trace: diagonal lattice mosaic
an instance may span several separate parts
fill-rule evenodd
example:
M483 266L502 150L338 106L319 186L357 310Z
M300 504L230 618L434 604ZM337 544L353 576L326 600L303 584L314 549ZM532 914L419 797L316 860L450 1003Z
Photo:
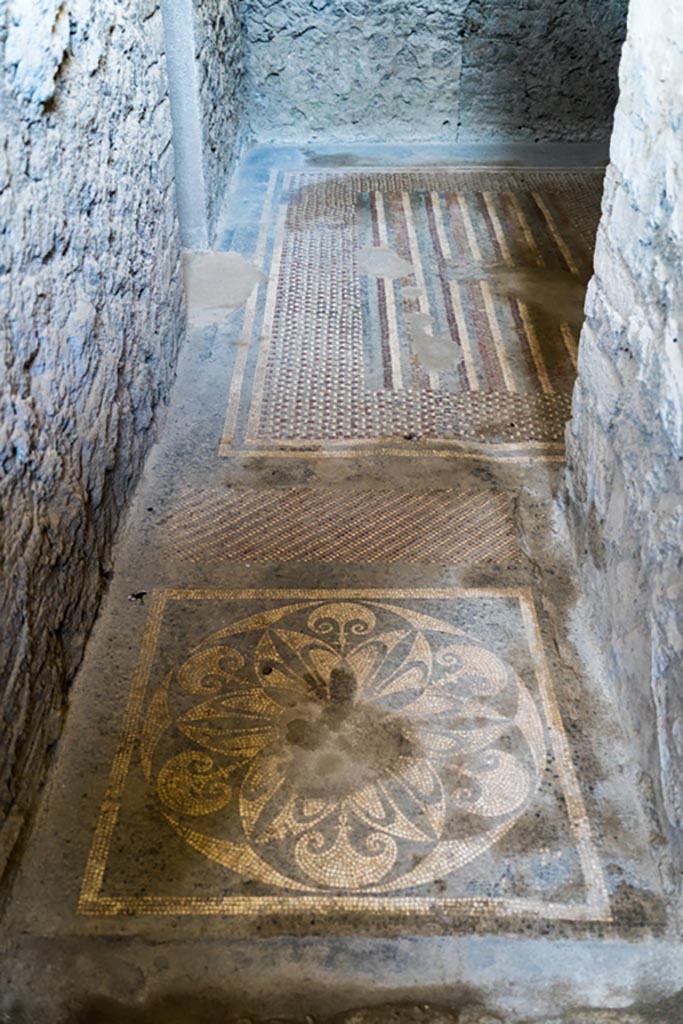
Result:
M592 271L592 242L599 217L602 175L592 171L410 170L393 172L272 174L266 198L260 235L251 256L267 275L245 309L241 339L232 352L232 377L220 454L259 450L282 454L365 454L381 449L397 454L415 454L415 439L431 454L475 453L508 458L533 455L560 458L575 373L579 328L560 302L556 311L538 304L524 290L529 278L578 296Z
M79 909L87 915L145 914L297 917L374 914L441 922L463 916L501 915L580 921L611 919L605 886L544 654L532 598L526 590L366 590L368 591L162 591L155 594L122 737L90 853Z
M492 492L439 490L425 491L327 489L296 488L270 490L242 488L228 493L210 490L188 490L182 495L168 520L168 546L176 557L193 562L239 559L246 561L307 561L359 563L508 564L518 561L520 557L509 496Z

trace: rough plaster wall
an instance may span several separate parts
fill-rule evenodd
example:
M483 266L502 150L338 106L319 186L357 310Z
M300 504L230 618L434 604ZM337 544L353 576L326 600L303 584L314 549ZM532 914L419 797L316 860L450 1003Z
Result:
M239 13L239 0L195 0L195 45L199 84L199 99L202 116L204 140L204 170L209 240L213 238L222 200L231 170L239 151L244 113L244 68L242 34Z
M683 122L681 100L683 73L683 8L678 0L632 0L628 38L621 70L622 93L618 107L596 261L596 275L589 291L588 319L581 342L579 376L569 433L569 482L573 528L594 619L643 768L643 781L650 784L676 837L683 828L683 316Z
M124 5L114 0L4 0L0 4L0 510L0 701L0 868L41 777L47 750L58 734L66 684L77 668L107 573L109 544L149 445L156 407L169 390L182 324L182 294L174 206L171 133L160 17L156 0Z
M618 67L625 34L628 0L473 0L467 7L464 29L460 112L461 138L482 141L494 134L500 137L550 141L597 141L609 138L618 92Z
M252 127L258 138L303 140L318 136L328 139L382 141L412 140L463 141L506 139L593 140L608 137L617 93L617 69L629 0L375 0L371 4L356 0L243 0Z

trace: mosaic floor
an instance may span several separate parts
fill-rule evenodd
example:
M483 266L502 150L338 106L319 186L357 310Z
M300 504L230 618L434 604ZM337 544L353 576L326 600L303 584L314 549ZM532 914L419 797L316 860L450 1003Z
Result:
M332 990L345 1005L371 997L450 1002L462 992L513 1020L551 1019L559 990L590 1006L597 990L635 998L658 972L683 980L656 861L658 850L613 701L593 652L555 499L561 485L562 439L576 354L576 307L581 305L599 199L599 176L593 171L444 168L312 169L300 153L283 167L279 150L266 166L246 160L223 239L234 274L247 273L246 305L221 327L202 309L182 357L170 411L114 553L107 595L70 696L65 729L2 927L11 953L0 964L0 1019L100 1021L91 997L125 1001L124 1022L162 1019L138 1011L147 1000L172 1009L197 996L196 1020L207 1020L206 993L217 998L216 1020L326 1012ZM241 278L215 306L233 302Z
M118 750L88 864L80 902L81 913L244 914L407 914L526 915L569 920L610 920L607 894L544 656L531 593L520 591L277 591L155 593L126 718L127 730ZM498 863L486 854L529 816L541 816L544 828L536 848ZM176 859L171 849L186 843L182 877L169 880L157 857ZM146 806L148 829L141 834L129 823ZM132 835L138 869L133 887L129 873Z
M400 455L414 455L406 441L416 440L433 453L482 452L497 458L534 455L559 459L570 405L580 327L581 289L589 278L602 189L602 174L578 171L442 170L347 173L270 173L257 240L243 247L266 277L249 301L234 359L221 455L247 450L321 450L347 456L381 449ZM579 316L535 302L533 276L542 286L550 280L579 294Z
M512 503L506 495L483 491L400 491L343 489L338 491L291 488L265 492L261 489L241 489L232 493L201 490L188 490L180 498L168 522L168 539L171 556L197 563L207 559L276 562L406 563L491 564L515 562L520 556L512 515Z

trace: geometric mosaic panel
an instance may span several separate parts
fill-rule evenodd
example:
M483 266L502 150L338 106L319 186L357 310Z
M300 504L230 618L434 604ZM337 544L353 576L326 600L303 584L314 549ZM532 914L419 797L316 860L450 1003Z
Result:
M509 916L578 921L611 919L602 873L543 648L532 597L527 590L390 590L159 591L154 595L122 735L96 829L78 908L86 915L211 915L289 921L304 930L313 913L321 920L374 916L450 928L457 917Z
M246 255L265 270L265 278L246 306L240 340L231 350L232 377L220 454L257 450L274 454L374 454L379 446L394 454L415 455L416 447L430 454L560 458L576 366L579 327L554 312L495 285L496 276L521 270L558 276L576 290L591 276L593 240L600 210L603 176L595 171L435 169L344 173L273 173L266 198L260 235ZM368 251L393 254L398 269L369 272L363 258Z
M436 490L428 491L274 488L268 490L244 488L227 491L193 490L183 493L166 523L166 537L175 557L192 562L234 560L253 562L278 561L365 563L510 564L520 559L509 497L491 492Z

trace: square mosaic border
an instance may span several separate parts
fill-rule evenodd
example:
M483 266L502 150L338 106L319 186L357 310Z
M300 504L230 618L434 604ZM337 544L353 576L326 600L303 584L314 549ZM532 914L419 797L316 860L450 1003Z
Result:
M523 918L581 922L610 922L612 918L608 894L561 717L544 651L532 590L527 588L443 589L380 589L321 590L273 589L251 590L161 590L154 592L122 728L121 740L113 761L108 789L102 804L84 876L78 908L80 915L105 916L125 915L258 917L312 915L322 919L343 915L388 915L400 919L427 918L431 915L458 917ZM142 714L166 609L170 602L276 600L338 600L349 599L450 600L479 598L515 599L518 603L533 664L544 717L558 769L569 822L584 877L587 897L583 904L568 904L521 898L464 898L336 896L234 896L218 899L152 896L128 899L108 897L103 891L104 876L126 781L140 732Z

